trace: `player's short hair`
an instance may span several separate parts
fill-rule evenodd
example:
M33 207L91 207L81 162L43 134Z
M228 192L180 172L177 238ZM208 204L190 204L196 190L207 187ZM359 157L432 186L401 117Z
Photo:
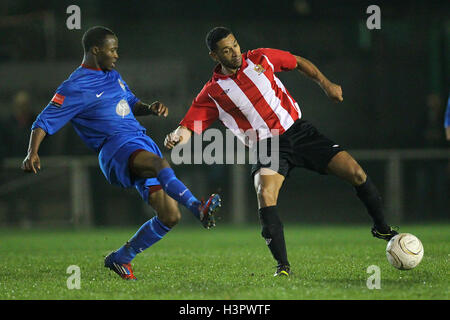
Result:
M222 27L216 27L212 29L207 33L205 41L207 46L210 51L214 51L217 47L217 42L228 36L228 35L233 33L228 28Z
M84 34L82 38L82 43L85 54L86 53L94 46L102 46L105 39L108 35L116 36L114 32L111 30L105 27L101 26L96 26L89 28Z

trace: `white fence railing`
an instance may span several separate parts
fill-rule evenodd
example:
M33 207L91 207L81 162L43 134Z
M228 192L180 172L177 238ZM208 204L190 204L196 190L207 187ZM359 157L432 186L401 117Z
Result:
M404 215L404 205L403 200L404 192L403 165L405 160L431 160L450 159L450 149L396 149L392 150L349 150L350 154L358 161L386 161L386 175L385 198L388 215L395 221L401 222ZM90 180L88 168L98 166L97 158L93 156L72 157L64 156L57 157L45 157L40 160L47 168L68 168L70 172L70 189L71 213L73 224L87 226L91 225L93 216L93 206ZM232 165L232 209L232 222L238 224L245 222L246 203L254 195L249 195L246 186L249 175L245 165ZM4 195L33 183L39 183L40 179L55 179L50 170L44 175L33 177L26 175L13 180L0 182L0 196ZM5 169L18 169L23 159L19 158L9 158L4 160L3 165Z

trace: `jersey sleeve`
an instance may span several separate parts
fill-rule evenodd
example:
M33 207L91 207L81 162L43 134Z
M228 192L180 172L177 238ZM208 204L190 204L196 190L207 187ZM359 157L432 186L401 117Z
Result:
M289 71L295 69L297 66L297 61L294 55L287 51L280 50L276 49L266 48L259 48L261 49L252 50L256 53L262 54L269 61L269 65L273 68L274 72Z
M122 77L121 76L121 80L125 87L126 97L128 103L131 109L132 111L133 109L133 107L139 100L130 89L126 82L124 81Z
M200 134L210 126L214 121L218 119L219 113L217 108L215 104L208 94L207 89L208 83L197 96L194 100L190 108L185 116L180 123L180 125L185 127L196 133Z
M57 89L55 94L49 103L37 117L31 128L32 130L38 127L44 130L47 134L51 135L55 133L63 127L68 122L82 111L84 107L84 99L82 91L69 84L64 83Z

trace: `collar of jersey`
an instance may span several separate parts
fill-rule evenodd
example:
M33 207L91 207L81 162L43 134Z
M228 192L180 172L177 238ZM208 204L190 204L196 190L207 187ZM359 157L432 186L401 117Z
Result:
M91 70L98 71L103 71L99 68L93 68L88 66L84 64L81 64L81 67Z

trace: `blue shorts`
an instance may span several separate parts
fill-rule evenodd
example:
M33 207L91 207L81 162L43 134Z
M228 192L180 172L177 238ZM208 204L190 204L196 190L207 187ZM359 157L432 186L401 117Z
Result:
M125 188L135 187L138 191L145 202L148 202L149 189L161 189L159 188L152 188L152 186L160 186L159 181L155 178L136 178L131 174L129 164L130 156L139 150L145 150L163 158L161 151L153 140L145 134L135 137L121 145L113 155L112 157L103 157L99 156L100 167L107 180L112 184Z

